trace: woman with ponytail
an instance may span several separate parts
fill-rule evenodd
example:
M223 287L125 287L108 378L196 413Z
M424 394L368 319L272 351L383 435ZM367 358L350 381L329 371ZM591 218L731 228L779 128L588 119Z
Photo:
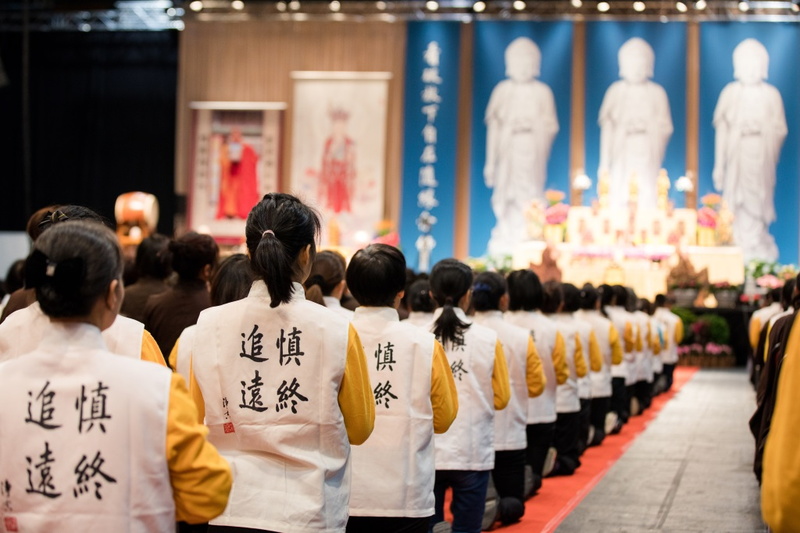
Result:
M346 269L346 261L342 255L334 251L323 251L316 254L310 274L304 284L307 299L323 305L351 320L354 312L341 306L341 299L346 289L345 273Z
M510 386L505 356L496 332L486 327L471 323L464 312L469 308L473 275L468 266L454 259L445 259L434 265L430 278L431 294L441 307L435 311L431 330L444 347L455 380L459 401L459 413L448 432L435 438L436 477L434 486L435 506L433 525L444 520L444 495L448 487L453 489L451 509L453 516L452 531L462 533L477 533L481 531L489 475L494 466L494 411L504 409L510 400Z
M269 193L251 210L246 223L246 241L256 280L246 298L203 311L198 321L192 352L192 369L203 398L210 437L233 467L234 485L228 507L211 525L208 531L261 531L303 533L342 533L348 519L350 444L362 444L373 431L375 407L361 340L346 318L305 299L303 285L312 268L321 221L313 210L292 195Z
M496 413L494 430L495 465L491 475L499 497L497 519L504 525L519 521L525 512L525 483L527 407L529 398L535 398L543 393L546 381L540 359L530 330L514 325L504 319L503 313L508 307L507 285L504 276L495 272L484 272L477 276L473 285L472 305L475 311L474 322L495 331L503 347L507 362L511 388L511 399L505 410Z

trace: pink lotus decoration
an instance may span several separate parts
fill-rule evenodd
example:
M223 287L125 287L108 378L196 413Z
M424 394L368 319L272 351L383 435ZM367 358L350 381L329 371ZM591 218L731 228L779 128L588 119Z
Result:
M562 203L557 203L549 207L545 211L545 220L548 225L559 225L566 222L569 210L569 205Z
M712 229L716 228L717 224L718 215L716 211L708 206L700 208L697 212L697 222L699 226Z

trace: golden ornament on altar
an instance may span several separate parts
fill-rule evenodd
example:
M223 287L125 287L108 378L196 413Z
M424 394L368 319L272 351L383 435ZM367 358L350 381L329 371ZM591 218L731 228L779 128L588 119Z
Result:
M668 205L668 194L671 187L670 181L666 170L662 168L657 179L657 201L658 209L662 211L667 211Z
M609 201L608 197L609 193L609 176L607 171L603 171L598 181L598 189L599 207L602 209L606 209L609 205Z

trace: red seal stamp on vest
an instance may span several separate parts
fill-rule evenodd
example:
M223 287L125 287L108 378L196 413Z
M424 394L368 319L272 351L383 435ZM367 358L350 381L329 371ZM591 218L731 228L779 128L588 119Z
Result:
M228 422L223 425L224 433L226 434L235 432L235 428L233 423L232 422Z
M19 531L16 518L14 517L10 517L6 516L4 519L4 524L6 532L15 533Z

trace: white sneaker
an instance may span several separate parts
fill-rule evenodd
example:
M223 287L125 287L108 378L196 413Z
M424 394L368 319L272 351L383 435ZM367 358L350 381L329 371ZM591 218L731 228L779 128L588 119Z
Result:
M547 452L544 464L542 475L543 477L547 477L554 469L557 457L557 451L555 447L550 447Z
M604 428L606 435L611 435L617 423L618 419L617 413L613 412L608 412L605 418Z
M638 398L634 397L630 399L630 415L632 416L636 416L640 414L641 412L641 406L639 401Z
M588 429L587 447L591 445L594 439L595 434L596 432L595 427L590 425Z
M481 527L482 531L489 531L493 530L498 517L499 507L499 500L495 498L493 499L486 500L485 505L485 510Z

